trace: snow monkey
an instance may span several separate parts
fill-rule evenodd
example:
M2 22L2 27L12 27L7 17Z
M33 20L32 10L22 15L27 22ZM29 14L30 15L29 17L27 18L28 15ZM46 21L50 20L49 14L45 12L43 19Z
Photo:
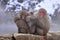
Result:
M35 34L43 36L46 36L49 30L50 26L49 19L48 21L47 11L43 8L42 8L37 11L33 13L34 12L29 12L25 10L19 11L21 12L17 15L16 16L14 19L14 21L17 25L19 34L20 33L28 33ZM31 14L30 15L30 13L31 13Z
M29 14L29 12L25 10L20 11L16 16L15 15L14 21L16 24L18 29L18 33L29 33L29 28L25 19L26 19L26 18Z
M34 16L36 16L36 17L39 21L37 24L40 26L37 26L36 33L40 35L44 35L43 36L47 35L47 31L48 32L50 27L50 23L48 19L47 12L44 8L39 9L36 13L35 11Z
M50 25L47 14L47 11L43 8L42 8L37 11L33 13L31 14L33 15L27 16L27 20L26 20L30 28L30 33L31 33L43 36L47 35L48 30L49 32Z

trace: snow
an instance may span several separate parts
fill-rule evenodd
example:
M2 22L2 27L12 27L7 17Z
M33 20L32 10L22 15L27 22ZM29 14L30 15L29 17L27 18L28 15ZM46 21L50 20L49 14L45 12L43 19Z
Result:
M37 10L41 8L45 8L46 9L48 13L53 15L55 10L56 8L57 10L58 6L57 4L60 4L59 1L60 3L60 1L56 0L51 1L53 0L44 0L46 1L42 1L42 2L37 4L35 10ZM54 4L55 7L53 7ZM40 8L39 6L40 4ZM57 1L57 2L56 3L56 1Z
M21 3L17 1L19 0L16 0L12 1L14 0L9 0L6 6L5 11L9 11L9 9L13 8L15 6L16 7L14 11L17 13L18 12L24 9L31 11L29 12L39 10L41 8L45 8L47 11L48 15L53 15L54 15L55 8L56 10L58 8L60 4L60 0L45 0L40 2L40 3L36 0L25 0ZM50 20L51 20L50 16L49 16ZM31 6L32 4L33 6ZM34 5L34 4L35 4L36 5ZM11 9L11 11L12 11L12 10ZM59 10L58 9L58 11L59 11Z
M45 8L47 11L48 15L54 15L55 8L56 10L60 5L60 0L46 0L39 2L36 0L25 0L21 3L17 1L19 0L9 0L6 6L5 11L14 11L17 13L22 10L25 9L30 11L31 12L38 10L41 8ZM13 8L16 7L14 10L11 8ZM59 8L58 13L60 10ZM50 16L49 17L51 20ZM9 9L10 9L11 10L9 10Z

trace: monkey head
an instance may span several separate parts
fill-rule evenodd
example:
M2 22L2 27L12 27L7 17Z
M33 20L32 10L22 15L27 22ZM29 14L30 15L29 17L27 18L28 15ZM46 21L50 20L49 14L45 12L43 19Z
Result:
M25 20L26 18L30 13L26 10L22 10L21 12L20 10L20 19L21 19Z
M40 9L39 10L38 14L40 17L44 17L47 13L47 12L44 8L42 8Z

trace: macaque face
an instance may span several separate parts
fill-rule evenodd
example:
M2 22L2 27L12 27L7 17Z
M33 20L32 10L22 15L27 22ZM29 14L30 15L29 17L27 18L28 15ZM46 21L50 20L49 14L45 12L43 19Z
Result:
M29 14L29 12L25 10L23 10L19 12L14 19L15 22L18 28L18 33L28 33L29 32L29 28L25 20L26 18Z
M39 10L39 15L40 17L44 17L46 14L46 10L42 8Z
M21 18L24 20L27 15L23 14L22 13Z
M25 20L26 16L30 15L29 14L29 12L24 10L24 12L23 10L20 14L20 18L24 20Z

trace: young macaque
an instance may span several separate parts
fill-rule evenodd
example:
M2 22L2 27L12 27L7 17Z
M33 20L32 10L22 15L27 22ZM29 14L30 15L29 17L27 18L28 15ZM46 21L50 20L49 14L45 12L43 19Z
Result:
M27 18L25 17L29 15L29 12L25 10L23 10L21 11L15 16L14 21L16 24L18 28L18 33L29 33L29 28L27 24L25 19Z
M26 21L29 27L30 33L30 34L34 34L35 32L36 25L35 27L36 20L35 15L34 17L32 11L29 16L26 17Z

